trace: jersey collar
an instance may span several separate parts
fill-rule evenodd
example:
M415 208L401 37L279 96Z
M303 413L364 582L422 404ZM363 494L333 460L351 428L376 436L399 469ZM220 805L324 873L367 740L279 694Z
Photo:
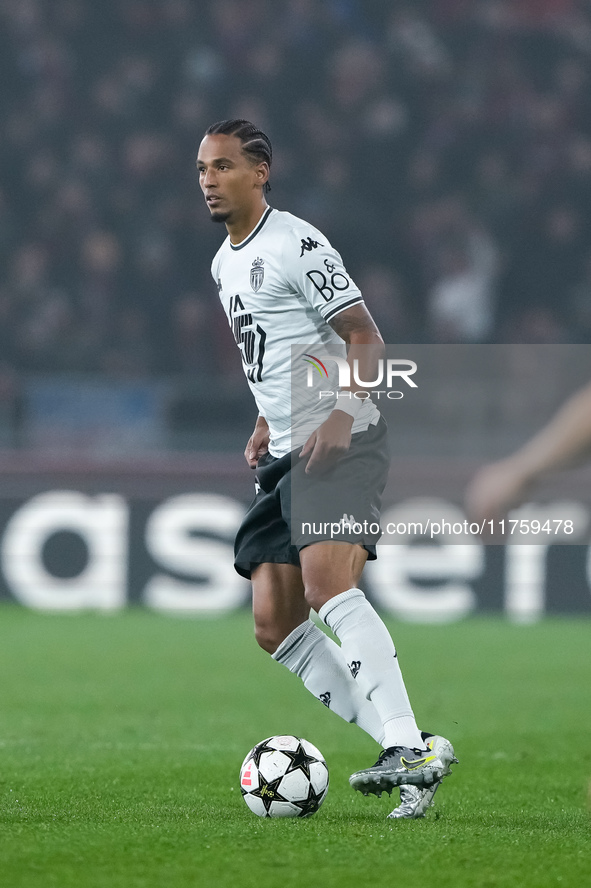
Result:
M263 227L273 209L270 205L257 224L257 225L245 240L236 245L229 242L230 247L233 251L237 251L243 248L250 243Z

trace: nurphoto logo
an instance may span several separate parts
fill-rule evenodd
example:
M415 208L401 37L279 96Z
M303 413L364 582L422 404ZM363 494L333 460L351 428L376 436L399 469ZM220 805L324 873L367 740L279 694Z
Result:
M403 397L403 392L393 390L394 381L403 380L410 388L417 388L417 384L411 377L418 371L416 362L406 359L382 358L377 361L377 374L374 380L364 380L360 378L359 363L358 359L353 359L353 382L365 390L352 392L348 390L351 386L351 367L348 361L342 356L304 354L304 359L309 365L307 372L307 388L313 387L315 380L315 370L323 380L330 377L325 363L331 361L338 367L338 387L347 391L342 392L324 391L319 392L319 398L327 397L342 396L354 397L360 400L365 400L373 393L379 398L382 393L391 399L399 399ZM381 389L376 388L385 383L386 389Z

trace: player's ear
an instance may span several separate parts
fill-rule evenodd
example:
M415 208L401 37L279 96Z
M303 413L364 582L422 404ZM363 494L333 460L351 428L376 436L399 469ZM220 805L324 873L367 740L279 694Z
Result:
M264 186L268 181L270 172L269 167L267 163L263 161L257 165L256 170L256 175L257 185Z

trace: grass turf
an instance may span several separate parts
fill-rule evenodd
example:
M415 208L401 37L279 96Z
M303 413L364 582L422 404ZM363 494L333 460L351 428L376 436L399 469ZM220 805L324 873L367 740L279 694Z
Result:
M312 700L297 680L255 647L247 613L217 620L181 621L134 609L117 616L46 616L9 606L0 609L0 883L3 888L160 888L291 887L309 884L342 888L436 885L440 888L578 886L590 883L591 827L587 792L591 771L591 664L588 621L550 619L530 627L516 627L496 619L476 619L444 627L391 625L420 725L452 738L461 762L436 796L436 805L424 821L392 822L385 819L396 798L365 798L349 789L348 773L375 760L375 743ZM237 774L242 758L254 743L273 733L296 733L313 741L325 754L331 771L331 788L322 810L309 820L260 820L249 812L240 797Z

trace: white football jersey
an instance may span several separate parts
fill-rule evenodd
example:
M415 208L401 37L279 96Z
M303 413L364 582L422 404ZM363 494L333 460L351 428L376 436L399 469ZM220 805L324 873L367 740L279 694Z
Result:
M261 415L266 419L270 430L269 452L274 456L281 456L302 445L334 409L338 387L338 374L335 362L315 359L328 355L346 356L346 344L327 322L345 309L363 302L362 295L345 270L340 256L321 232L293 215L268 207L255 229L242 243L233 246L228 236L213 260L212 271L226 315L241 353L244 371ZM373 402L367 400L354 420L352 432L363 431L379 420L379 413Z

